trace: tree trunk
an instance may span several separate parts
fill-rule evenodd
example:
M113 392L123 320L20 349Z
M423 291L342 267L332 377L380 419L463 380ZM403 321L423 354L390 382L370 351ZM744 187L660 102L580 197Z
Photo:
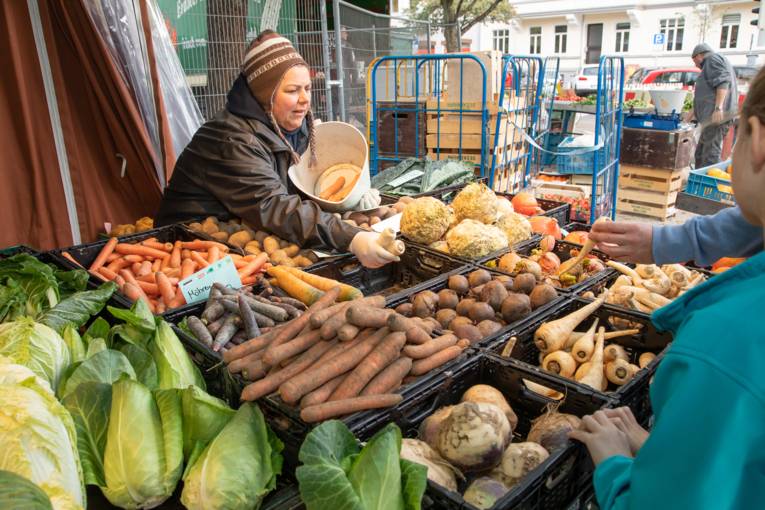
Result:
M459 28L457 23L453 23L444 27L444 33L446 48L447 53L457 53L461 51L461 43L459 35Z
M238 74L246 48L246 27L247 5L246 0L207 0L207 23L208 31L207 52L208 56L207 63L208 80L206 96L200 105L204 118L210 118L225 106L226 95Z

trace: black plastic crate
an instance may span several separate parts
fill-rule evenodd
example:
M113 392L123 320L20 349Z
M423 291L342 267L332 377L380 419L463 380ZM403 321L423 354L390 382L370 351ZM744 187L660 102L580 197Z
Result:
M396 203L402 196L408 196L412 198L416 198L428 196L436 198L446 203L451 202L456 194L464 188L469 183L461 183L461 184L444 187L425 192L417 193L409 195L398 195L381 193L382 205L388 205ZM488 184L488 178L485 177L475 178L474 182Z
M582 281L568 287L557 289L561 292L566 293L579 293L590 289L596 286L602 281L615 274L615 270L606 266L605 265L610 259L608 255L598 250L593 250L589 253L598 257L604 263L605 269ZM571 250L581 250L581 245L564 241L556 241L555 246L552 252L557 255L562 263L571 258ZM490 255L478 261L479 266L485 267L502 274L509 274L502 271L497 268L497 264L502 255L510 252L510 250L504 250L498 253ZM539 245L539 239L535 239L514 250L519 256L529 256Z
M400 256L400 262L391 263L376 269L364 268L355 256L348 256L312 266L306 271L325 277L330 278L357 287L365 295L379 294L387 296L401 293L430 280L455 272L465 267L464 262L439 252L405 241L406 247L405 253Z
M652 352L657 356L645 369L641 370L624 386L616 386L610 383L606 392L595 392L600 396L613 399L616 404L630 407L640 423L646 423L651 414L649 395L649 384L666 348L672 340L671 334L657 331L647 315L604 304L576 329L584 332L591 324L595 317L599 318L599 326L605 326L607 331L615 331L619 329L641 329L641 332L635 335L606 340L606 345L616 343L624 347L630 358L630 363L637 365L639 356L645 352ZM497 355L501 353L507 341L512 337L516 337L515 345L509 357L524 363L538 370L540 363L539 357L540 352L533 341L534 332L544 323L564 316L588 304L589 300L573 297L569 301L549 314L539 317L513 332L497 338L486 349ZM551 377L572 383L580 389L593 391L588 387L572 380L555 375Z
M613 404L612 400L586 388L579 388L567 381L555 378L539 370L486 354L475 357L452 373L443 374L417 395L403 402L391 411L391 419L401 428L404 437L417 437L419 425L424 419L442 406L458 403L463 393L474 384L488 384L502 392L519 419L517 427L513 432L513 442L523 441L531 427L531 421L544 413L550 400L527 389L523 383L524 379L549 387L566 395L559 408L560 412L573 414L581 417ZM563 509L576 498L579 492L578 480L591 475L593 466L583 445L572 441L565 449L556 451L501 499L493 508L557 510ZM436 509L476 509L462 499L461 493L452 492L439 485L429 481L423 507ZM463 492L469 483L462 481L458 487Z
M563 202L554 201L540 198L536 198L538 205L544 211L540 215L554 218L561 227L569 222L570 204ZM515 194L501 192L496 192L497 196L507 197L511 201Z
M34 256L39 255L40 252L32 248L25 245L16 245L0 250L0 259L7 258L21 253L25 253Z
M96 242L78 245L62 249L52 250L51 254L58 259L63 266L70 269L81 268L88 268L96 258L109 239L104 239ZM156 238L159 242L190 241L198 239L205 239L181 224L175 224L117 238L120 243L136 243L152 237ZM121 306L129 308L133 303L119 291L114 293L114 299L119 302ZM82 267L78 266L63 256L64 251L72 256ZM90 274L90 281L99 284L104 281ZM181 310L193 305L185 305L174 310Z

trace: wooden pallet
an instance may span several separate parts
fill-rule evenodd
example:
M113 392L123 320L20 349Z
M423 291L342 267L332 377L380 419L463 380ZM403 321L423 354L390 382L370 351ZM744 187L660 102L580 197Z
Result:
M667 193L662 193L649 191L629 189L620 189L617 196L617 211L645 216L661 220L665 220L673 216L676 212L675 204L677 199L678 191Z
M619 171L619 188L651 191L663 193L669 193L681 190L684 174L687 181L688 168L676 170L671 170L657 169L631 165L621 164Z

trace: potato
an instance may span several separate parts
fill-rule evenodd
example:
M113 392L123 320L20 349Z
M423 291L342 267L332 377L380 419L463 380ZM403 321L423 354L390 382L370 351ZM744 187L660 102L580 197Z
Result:
M480 331L477 327L471 324L462 324L452 329L454 335L461 339L465 339L469 340L471 344L473 344L481 340L483 336Z
M228 240L229 243L236 246L240 248L244 248L247 244L253 240L251 233L246 230L242 230L230 236Z
M434 300L431 296L424 293L418 293L414 299L412 312L414 316L422 318L430 317L434 315L436 311L436 306L437 300Z
M381 221L380 217L376 216L375 216L370 219L370 225L374 225L381 222Z
M480 286L473 287L471 290L470 295L474 296L477 300L479 298L483 289L484 285L478 285Z
M357 226L360 228L366 230L370 230L370 225L367 223L362 223Z
M403 303L399 305L395 308L396 312L406 317L410 317L412 316L413 308L413 304L411 303Z
M465 298L460 301L457 306L456 309L457 314L461 316L468 317L471 306L477 301L472 298Z
M277 237L271 236L267 236L262 242L263 250L270 256L276 251L280 249L279 241Z
M529 273L522 273L515 277L512 291L527 294L531 294L536 285L536 279L534 275Z
M486 270L482 269L479 269L469 273L468 278L469 286L472 288L479 286L491 281L492 277L490 273Z
M530 299L526 294L516 293L511 293L503 302L501 306L501 313L502 317L508 324L516 321L524 317L532 311Z
M297 267L301 267L302 268L307 267L313 265L313 262L309 259L308 258L301 255L296 255L298 256L293 257L293 261Z
M218 221L213 217L208 217L202 224L202 231L208 234L212 234L219 231Z
M457 294L454 290L448 289L442 289L438 294L438 309L455 309L459 302L459 298Z
M297 256L300 251L300 247L296 244L292 243L288 243L287 246L282 248L289 257L293 257Z
M407 204L413 202L415 199L413 197L409 196L402 196L399 200L398 202L400 203Z
M499 311L502 303L508 295L507 290L502 282L494 280L485 284L480 294L480 300L490 305L494 310Z
M368 216L362 213L358 212L355 212L348 218L354 221L358 224L369 223L370 219Z
M227 242L229 239L229 235L227 232L223 231L218 231L220 232L215 232L209 235L217 241L222 242Z
M257 255L261 253L262 251L258 246L251 243L249 243L249 244L245 246L244 250L246 254L251 255Z
M269 234L265 232L261 231L256 231L254 237L254 239L258 241L262 247L264 239L270 236L269 235Z
M288 256L284 250L279 249L268 255L271 261L271 262L289 267L295 267L295 263L292 258Z
M187 226L194 231L202 231L202 227L201 223L197 222L193 222Z
M406 204L399 201L391 206L391 207L395 212L396 214L401 213L402 213L404 209L406 206Z
M284 249L288 247L291 243L290 242L280 238L276 236L273 236L277 238L278 240L280 249Z
M552 285L546 284L541 284L536 286L535 286L530 295L530 302L532 309L536 309L557 298L558 296L556 289Z
M320 261L318 257L313 251L308 249L304 249L299 252L299 256L300 255L307 258L314 264Z
M451 321L449 329L452 330L457 327L461 325L472 325L473 321L469 318L464 316L457 316Z
M456 310L445 308L437 311L435 318L444 329L449 329L451 323L457 316Z
M484 320L493 319L495 315L494 309L488 304L483 302L476 302L470 307L469 316L474 322L478 323Z
M487 337L495 333L504 327L499 323L495 321L491 320L485 320L480 322L477 326L483 337Z
M461 275L451 275L448 280L448 288L456 292L460 295L464 295L468 293L470 289L470 286L468 280L465 276Z

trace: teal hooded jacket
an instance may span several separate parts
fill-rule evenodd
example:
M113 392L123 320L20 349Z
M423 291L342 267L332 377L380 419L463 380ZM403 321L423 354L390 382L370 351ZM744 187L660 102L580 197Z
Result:
M649 437L634 459L618 456L607 458L594 472L594 486L601 509L664 510L687 510L765 509L765 312L765 251L752 258L693 289L653 314L652 320L658 329L672 331L674 339L656 373L649 393L656 421Z

